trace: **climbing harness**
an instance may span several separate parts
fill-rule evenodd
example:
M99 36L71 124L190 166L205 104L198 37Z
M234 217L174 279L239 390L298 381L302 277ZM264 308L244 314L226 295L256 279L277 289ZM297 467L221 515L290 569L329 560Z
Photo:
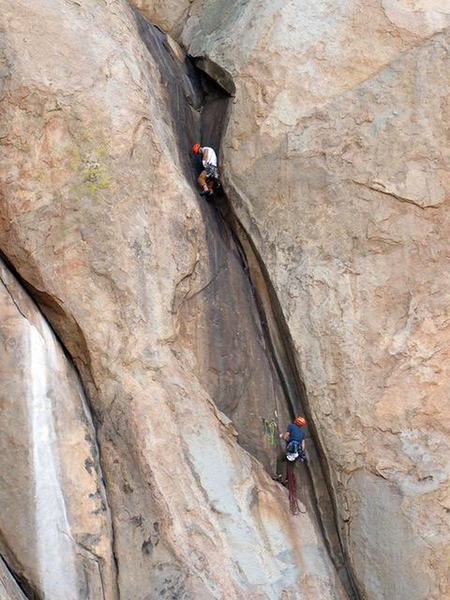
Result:
M293 441L288 443L286 450L286 456L287 460L292 462L298 459L302 461L302 462L306 462L306 455L304 451L301 446L301 442Z
M206 173L206 177L207 181L212 182L213 182L213 189L212 191L216 192L221 189L220 174L218 168L212 165L207 165L205 169Z
M219 181L219 173L218 168L213 165L207 165L205 169L207 178L208 179L216 181Z
M299 455L301 448L299 443L294 441L288 444L286 450L286 457L288 461L292 462L296 460L299 456Z

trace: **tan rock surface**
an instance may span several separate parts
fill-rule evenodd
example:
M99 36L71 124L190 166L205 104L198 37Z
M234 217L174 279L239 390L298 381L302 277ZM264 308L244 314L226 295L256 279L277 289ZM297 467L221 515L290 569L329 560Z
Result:
M449 346L448 313L449 162L448 131L450 81L448 75L450 9L447 2L270 2L231 3L225 20L214 20L217 1L195 2L182 37L191 54L208 57L233 76L237 89L222 150L227 189L268 270L284 312L308 394L310 410L329 463L347 548L363 597L379 600L417 600L450 598L450 565L449 471L450 419L448 399Z
M192 4L193 0L132 0L131 4L135 6L143 15L162 30L168 32L177 37L180 35L186 19L188 15L190 5Z
M9 566L24 584L27 592L36 594L49 600L116 597L116 577L112 549L112 535L109 512L101 473L99 469L95 433L77 375L67 359L45 320L14 278L0 261L0 376L2 383L0 394L0 417L4 434L1 439L0 505L1 554L7 558Z
M163 54L150 58L137 35L133 15L120 3L76 5L56 0L46 0L38 6L20 2L7 17L3 140L5 197L0 245L32 287L78 366L94 403L114 524L120 588L124 597L237 598L245 592L255 598L342 597L320 535L308 514L293 523L276 487L236 445L232 426L211 400L234 417L243 445L258 456L257 432L250 423L273 411L281 398L233 243L217 241L221 229L213 211L199 207L185 178L190 171L179 157L198 128L198 116L185 111L172 85L160 77L171 61ZM440 600L449 598L449 450L447 280L448 131L448 70L450 10L443 0L351 2L246 2L193 1L181 38L192 55L206 56L234 78L236 91L222 150L227 190L268 271L281 304L308 395L309 411L330 468L342 536L363 597L372 600ZM162 27L179 37L187 3L148 3L138 5ZM176 460L167 461L167 443L176 440ZM184 78L184 93L194 106L198 101ZM220 475L204 449L214 447ZM262 449L258 458L270 464L270 448ZM174 58L183 54L171 43L166 45ZM170 121L184 123L176 137Z
M211 215L200 203L185 178L186 166L179 158L179 140L172 126L173 92L159 69L171 62L164 53L154 60L140 40L132 11L123 3L86 1L82 5L62 0L44 0L38 4L0 2L2 15L8 22L2 50L6 58L2 101L2 191L0 246L25 279L77 365L94 407L102 465L111 511L120 595L127 600L241 598L244 594L256 599L310 599L337 600L345 597L327 553L315 515L309 512L294 519L288 512L286 494L236 442L234 428L214 404L208 391L221 388L204 375L205 358L196 350L200 344L186 326L182 332L179 318L199 311L194 299L219 271L227 250L208 240ZM248 323L253 320L254 333L232 348L237 355L260 356L261 368L269 370L251 305L241 310ZM244 283L236 273L231 249L219 292L230 281L244 291ZM213 349L211 333L202 314L196 335ZM185 127L195 127L195 117L184 111ZM218 310L235 310L216 300ZM225 360L225 375L233 361Z
M9 570L6 564L2 558L0 558L0 600L26 600L25 596L17 584Z

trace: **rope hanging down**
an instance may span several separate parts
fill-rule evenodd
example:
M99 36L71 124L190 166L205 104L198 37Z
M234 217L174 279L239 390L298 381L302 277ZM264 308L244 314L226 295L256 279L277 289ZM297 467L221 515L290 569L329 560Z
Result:
M287 484L289 495L289 501L291 513L294 515L300 514L300 506L297 497L297 493L295 471L295 462L290 462L288 461L286 466L287 472Z

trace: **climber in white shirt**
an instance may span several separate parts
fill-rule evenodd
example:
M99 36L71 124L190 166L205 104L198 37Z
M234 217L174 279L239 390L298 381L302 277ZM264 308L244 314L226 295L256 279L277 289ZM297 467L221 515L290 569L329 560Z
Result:
M191 150L197 155L202 154L202 163L204 168L198 177L197 181L202 190L201 195L212 195L215 183L219 180L218 173L217 155L212 148L207 146L201 147L199 143L194 143Z

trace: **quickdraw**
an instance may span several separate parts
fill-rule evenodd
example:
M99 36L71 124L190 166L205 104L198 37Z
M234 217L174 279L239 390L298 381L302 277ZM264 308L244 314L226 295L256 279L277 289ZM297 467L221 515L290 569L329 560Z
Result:
M274 419L270 421L266 420L268 419L263 418L262 420L263 424L264 434L269 440L270 445L273 446L275 445L275 432L277 428L277 425Z

